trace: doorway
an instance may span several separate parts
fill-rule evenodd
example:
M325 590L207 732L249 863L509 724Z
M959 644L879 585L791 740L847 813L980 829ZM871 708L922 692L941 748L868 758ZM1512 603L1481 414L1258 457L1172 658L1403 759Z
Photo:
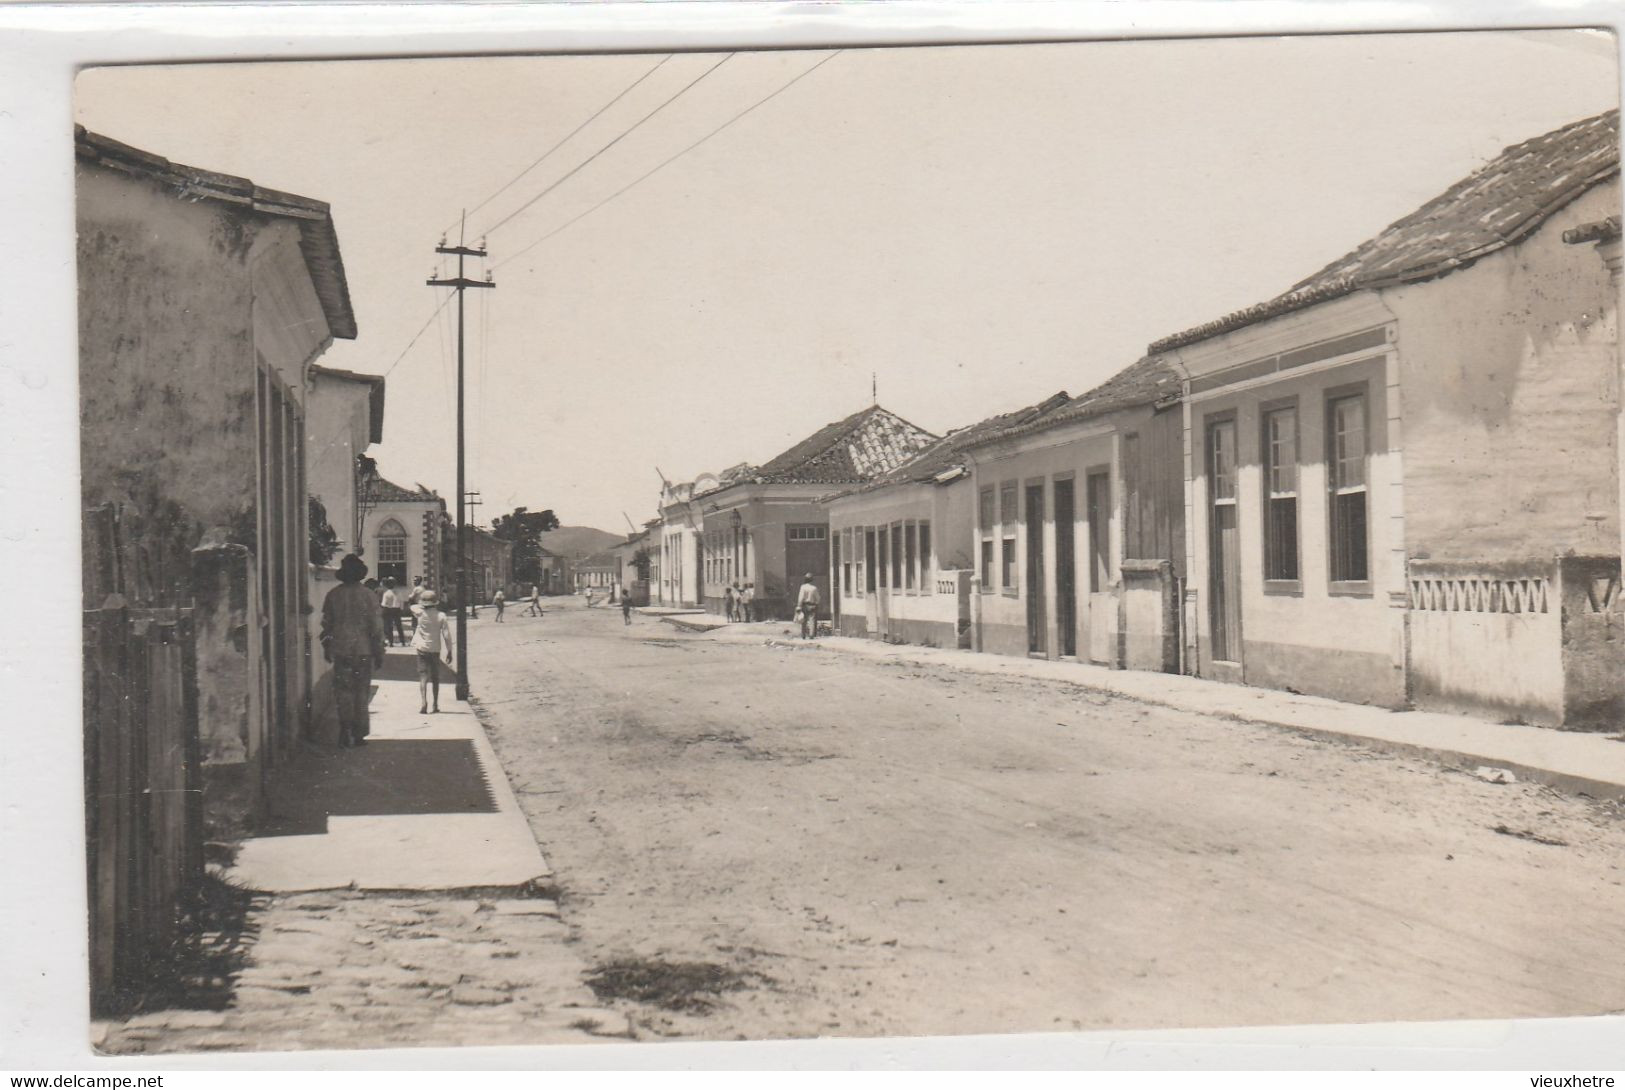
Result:
M1242 624L1240 605L1240 583L1239 526L1236 489L1236 430L1234 418L1209 423L1207 438L1207 473L1209 486L1210 594L1211 657L1214 661L1239 664L1241 660Z
M1026 587L1029 654L1047 654L1047 641L1045 629L1046 606L1044 587L1045 576L1043 539L1044 527L1044 484L1029 484L1025 490L1024 518L1026 535Z
M1075 554L1075 507L1074 482L1071 478L1054 481L1053 490L1057 590L1056 606L1057 649L1060 657L1075 657L1077 653L1076 559Z
M1113 594L1110 564L1111 546L1111 487L1109 470L1096 470L1087 474L1085 499L1088 536L1087 558L1089 587L1089 658L1093 663L1110 664L1114 658L1114 645L1116 600Z

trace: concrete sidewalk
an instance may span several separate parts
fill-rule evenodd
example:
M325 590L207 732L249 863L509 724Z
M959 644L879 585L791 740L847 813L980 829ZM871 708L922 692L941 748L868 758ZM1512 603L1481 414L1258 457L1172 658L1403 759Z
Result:
M1026 677L1075 685L1175 709L1276 726L1316 737L1418 756L1471 771L1483 766L1511 771L1516 777L1568 792L1625 802L1625 735L1562 731L1550 728L1494 723L1460 715L1419 711L1396 711L1179 675L1113 670L1095 665L1008 657L966 651L892 645L874 640L827 636L806 644L795 638L795 645L892 661L944 666L972 673ZM775 643L786 640L787 622L729 625L723 617L672 619L730 641Z
M440 714L420 714L413 652L393 647L374 680L370 738L365 746L322 754L306 750L277 773L270 792L269 817L256 836L242 841L225 877L251 890L279 893L339 888L416 891L519 887L550 872L493 750L471 707L457 701L449 669L442 672Z

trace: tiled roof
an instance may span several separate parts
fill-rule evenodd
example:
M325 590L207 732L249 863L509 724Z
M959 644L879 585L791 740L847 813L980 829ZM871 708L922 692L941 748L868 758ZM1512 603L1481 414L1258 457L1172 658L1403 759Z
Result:
M358 335L336 233L328 203L259 186L250 180L183 165L75 126L77 158L128 174L149 177L177 197L193 200L210 199L247 208L262 214L290 218L298 222L302 252L333 337L351 340Z
M1360 290L1435 278L1468 266L1480 258L1522 240L1558 210L1619 171L1619 113L1617 109L1572 124L1508 148L1486 165L1343 257L1300 282L1278 297L1152 343L1148 351L1153 354L1194 343L1269 318Z
M931 482L966 466L965 450L992 436L1033 421L1069 402L1069 394L1061 391L1040 403L1010 412L993 416L977 423L953 431L932 443L911 460L868 483L837 494L848 495L868 492L901 484Z
M1039 414L1013 421L1001 428L990 429L964 446L974 446L1071 422L1089 419L1123 409L1151 405L1180 394L1182 378L1172 367L1157 357L1148 356L1142 358L1093 389Z
M379 476L372 487L371 497L374 503L403 502L432 502L437 501L441 498L431 490L419 485L414 489L408 489Z
M723 488L739 483L819 483L840 484L863 483L901 466L938 438L877 405L825 426L760 467L747 469L732 481L724 480Z

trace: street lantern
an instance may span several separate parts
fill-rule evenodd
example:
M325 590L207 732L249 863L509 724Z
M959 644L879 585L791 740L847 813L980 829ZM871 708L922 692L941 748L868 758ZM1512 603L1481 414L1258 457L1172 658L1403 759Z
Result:
M731 513L730 519L732 527L735 531L739 530L742 525L742 517L738 509L734 509Z

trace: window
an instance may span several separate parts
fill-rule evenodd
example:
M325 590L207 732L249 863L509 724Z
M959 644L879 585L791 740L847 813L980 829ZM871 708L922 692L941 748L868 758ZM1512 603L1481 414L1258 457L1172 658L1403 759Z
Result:
M992 588L994 547L993 540L995 518L994 509L994 490L990 486L980 490L979 499L978 526L980 537L980 585L983 592Z
M890 558L891 580L890 586L894 589L903 589L904 555L904 528L902 523L894 523L891 527L891 539Z
M1331 582L1356 583L1369 581L1367 529L1367 413L1364 393L1330 399L1327 404L1327 455L1329 536L1331 547Z
M919 579L919 586L922 593L932 593L934 577L934 566L932 562L930 531L930 522L921 520L917 527L917 545L920 570Z
M1261 441L1265 490L1264 575L1267 581L1297 581L1299 577L1298 514L1298 436L1296 407L1287 407L1264 412Z
M1016 545L1017 525L1020 518L1017 501L1017 485L1013 482L1006 482L1000 486L1000 527L1002 540L1000 585L1005 591L1013 592L1017 591L1016 576Z
M394 519L389 519L379 528L377 538L378 559L379 564L405 564L407 557L407 542L406 533L401 523Z
M866 592L872 594L877 590L877 534L875 528L869 527L864 530L865 540L865 586Z
M788 540L797 541L820 541L826 539L826 527L814 525L812 526L792 526L787 528L787 534Z

